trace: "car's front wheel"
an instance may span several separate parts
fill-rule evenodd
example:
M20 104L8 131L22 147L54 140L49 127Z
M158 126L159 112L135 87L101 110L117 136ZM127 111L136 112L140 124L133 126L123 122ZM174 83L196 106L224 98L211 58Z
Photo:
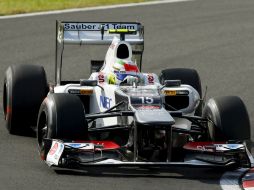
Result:
M78 96L67 94L49 94L42 104L40 108L37 125L37 139L40 153L43 159L45 159L44 144L44 139L48 138L49 139L74 140L87 140L88 125L85 118L85 113L83 105Z
M209 99L203 111L203 118L207 118L211 121L209 125L210 138L214 141L226 141L230 140L239 141L244 141L248 144L250 141L250 122L247 110L243 102L239 97L235 96L225 96Z

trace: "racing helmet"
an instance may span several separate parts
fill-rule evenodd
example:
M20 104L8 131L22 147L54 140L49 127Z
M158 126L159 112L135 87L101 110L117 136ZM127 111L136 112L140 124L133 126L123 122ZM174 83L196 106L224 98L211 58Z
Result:
M127 76L132 75L132 76L139 72L138 66L132 61L131 60L127 60L117 59L113 66L113 70L114 70L113 72L115 73L117 80L122 81L127 77Z

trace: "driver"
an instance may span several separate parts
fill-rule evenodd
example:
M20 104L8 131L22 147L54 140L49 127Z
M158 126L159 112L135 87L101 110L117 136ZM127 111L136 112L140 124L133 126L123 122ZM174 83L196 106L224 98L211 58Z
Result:
M115 84L126 83L131 84L133 80L134 81L137 81L137 73L139 73L139 70L136 64L132 61L131 60L117 59L115 63L113 64L111 73L109 73L108 78L108 83L111 84Z

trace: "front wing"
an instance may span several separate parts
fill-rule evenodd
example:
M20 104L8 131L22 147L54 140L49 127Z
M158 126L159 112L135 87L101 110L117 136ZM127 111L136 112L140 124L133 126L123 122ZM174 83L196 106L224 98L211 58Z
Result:
M188 143L184 146L185 154L185 158L180 162L172 162L168 161L162 162L153 162L141 159L134 160L133 153L124 147L121 147L115 143L110 141L98 141L66 142L55 139L51 140L49 139L45 139L45 149L42 157L50 167L59 168L67 168L72 169L91 167L164 167L194 167L217 168L239 168L241 167L248 168L253 166L253 160L252 156L244 144L234 143L195 142Z

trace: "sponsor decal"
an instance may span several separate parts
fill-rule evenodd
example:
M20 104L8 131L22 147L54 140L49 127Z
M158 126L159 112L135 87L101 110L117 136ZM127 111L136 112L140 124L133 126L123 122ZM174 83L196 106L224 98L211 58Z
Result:
M185 145L184 144L184 149L189 150L193 150L207 152L223 152L233 150L244 149L244 145L240 144L234 144L218 143L216 144L212 142L190 142Z
M91 89L80 89L80 94L85 95L89 95L93 94L93 90Z
M104 83L105 81L105 79L104 74L99 74L98 77L99 83Z
M73 94L80 94L80 90L76 89L70 89L69 88L68 93Z
M147 75L148 79L148 83L150 84L154 84L154 78L153 74L149 74Z
M188 95L189 93L189 91L187 90L164 90L164 94L167 96L173 96L180 95L178 96L184 95Z
M73 94L77 94L80 95L78 94L85 95L89 95L93 94L93 90L91 89L70 89L69 88L68 93Z
M51 148L48 154L47 153L46 162L49 166L53 165L56 165L56 167L59 163L59 161L64 150L64 144L56 141L53 141L51 147Z
M94 148L94 144L92 143L66 143L64 144L70 147L84 150L93 150Z
M106 109L109 109L111 107L111 103L112 99L108 97L104 96L101 95L100 98L100 106L101 106Z
M166 96L176 96L177 92L176 94L176 90L165 90L164 93Z
M108 73L108 84L114 84L112 85L116 84L116 79L117 81L116 76L114 73L110 73L109 75Z
M216 150L217 151L221 151L236 150L243 149L245 148L244 145L240 144L215 144Z
M98 30L98 27L95 27L98 25L94 24L78 23L65 23L64 26L64 30Z
M114 142L112 141L100 141L93 140L89 141L75 141L74 145L75 143L84 144L82 143L91 144L94 146L95 150L97 149L101 149L105 150L110 149L116 149L120 148L120 146ZM64 143L67 144L69 143Z
M206 150L208 147L208 149L212 147L215 148L214 145L214 143L212 142L187 142L189 143L185 144L183 148L186 150L200 150L198 151L202 150Z
M176 91L176 94L179 95L188 95L189 93L189 91L187 90L180 90Z
M196 149L200 151L209 152L215 152L215 148L216 149L214 145L209 145L211 146L207 145L205 146L197 146Z
M49 152L50 155L54 155L56 152L58 148L58 143L55 143L51 148Z
M104 27L104 30L115 29L121 29L136 30L138 29L138 25L136 24L131 24L109 23L64 23L64 30L67 31L83 30L90 31L101 30L102 27Z

